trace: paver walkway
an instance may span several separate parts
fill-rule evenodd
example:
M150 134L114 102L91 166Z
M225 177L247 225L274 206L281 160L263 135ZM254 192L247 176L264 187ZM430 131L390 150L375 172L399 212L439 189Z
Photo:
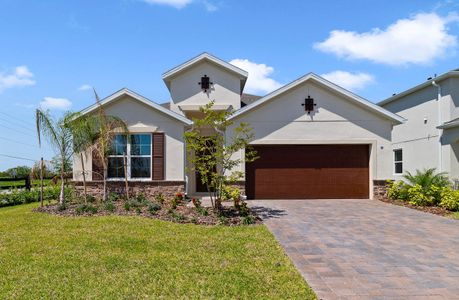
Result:
M403 207L388 204L373 200L251 200L248 204L262 214L268 227L278 240L306 280L321 299L459 299L459 221L444 218Z

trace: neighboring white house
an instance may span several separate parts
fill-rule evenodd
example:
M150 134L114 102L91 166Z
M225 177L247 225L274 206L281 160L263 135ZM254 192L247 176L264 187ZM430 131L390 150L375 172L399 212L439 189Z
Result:
M453 179L459 179L459 70L455 70L430 79L414 87L378 103L382 107L407 119L404 124L394 127L392 134L392 145L393 151L392 168L395 179L400 179L405 171L413 172L417 169L435 168L440 172L446 172Z
M252 142L260 157L256 162L237 167L246 174L244 181L240 182L249 198L285 199L300 198L372 198L374 184L392 178L392 133L395 126L404 122L403 118L352 93L315 74L310 73L261 98L242 93L249 73L207 53L203 53L163 74L163 79L171 95L170 103L159 105L125 88L101 101L106 112L121 117L127 122L131 135L129 140L120 136L116 141L113 154L109 160L110 189L124 189L123 153L127 155L127 176L131 187L147 193L185 191L190 194L198 194L204 191L198 176L187 165L183 134L192 124L191 118L200 118L199 107L215 100L214 109L234 111L232 118L235 127L240 122L247 122L253 127L255 138ZM85 168L88 172L90 184L96 193L100 187L100 169L100 165L88 149L85 161ZM81 162L77 154L74 160L74 181L81 181ZM98 106L94 105L82 111L83 114L94 112ZM234 126L226 133L231 136Z

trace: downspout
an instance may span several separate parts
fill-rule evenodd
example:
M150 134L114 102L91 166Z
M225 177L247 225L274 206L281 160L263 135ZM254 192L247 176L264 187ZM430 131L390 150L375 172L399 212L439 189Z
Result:
M438 126L442 126L442 121L441 102L441 86L434 81L432 81L432 85L436 87L437 87L437 109L438 117L437 115L438 121ZM442 129L438 128L438 134L439 138L438 143L438 172L442 172L442 145L441 143Z
M187 143L185 138L184 141L184 145L185 149L184 154L184 171L185 189L185 195L189 195L189 180L187 172L187 167L188 163L187 158ZM192 128L186 129L184 133L186 133L192 130L194 128L190 127Z

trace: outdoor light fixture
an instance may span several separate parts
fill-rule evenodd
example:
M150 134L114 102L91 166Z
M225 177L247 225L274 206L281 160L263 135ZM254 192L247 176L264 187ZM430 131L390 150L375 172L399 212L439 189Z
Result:
M309 96L311 95L308 95L307 99L306 97L303 104L300 105L304 106L305 110L309 115L313 110L314 112L314 106L316 106L315 102L314 104L314 99Z
M205 92L210 89L210 85L214 84L212 83L214 82L210 82L210 78L206 75L205 74L202 78L201 76L201 82L197 83L200 85L201 85L201 89Z

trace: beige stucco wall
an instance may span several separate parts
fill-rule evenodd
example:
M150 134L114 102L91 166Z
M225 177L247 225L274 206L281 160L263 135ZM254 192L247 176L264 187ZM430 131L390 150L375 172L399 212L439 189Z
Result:
M104 108L106 114L120 117L127 123L129 131L140 133L165 132L165 180L183 181L185 177L184 172L184 158L185 152L183 135L184 133L184 124L128 96L123 96L122 98L106 105ZM81 164L79 155L74 155L74 180L82 180L81 173ZM90 173L92 164L92 158L90 154L86 156L85 167ZM89 176L90 181L93 176Z
M403 149L403 161L404 171L414 172L418 169L433 168L446 172L453 178L459 177L459 170L457 167L456 150L457 146L451 144L455 137L459 137L459 132L450 129L446 130L440 130L435 128L440 124L453 119L459 117L459 79L455 78L450 78L437 83L441 85L441 95L440 102L437 101L438 90L437 87L431 86L426 87L392 102L382 106L386 109L403 117L407 120L405 123L395 127L392 136L393 137L392 144L393 149ZM394 175L394 179L402 179L402 175Z
M235 119L235 123L228 131L228 140L233 135L234 129L240 122L247 122L254 130L255 137L252 144L351 144L358 143L371 145L370 150L370 166L371 180L381 180L391 178L392 174L391 166L387 162L391 160L391 138L392 122L362 107L323 87L311 82L308 82L281 95ZM308 94L312 97L317 104L315 112L309 116L301 105ZM244 171L245 165L240 165L237 171ZM240 157L244 153L239 153L236 157Z
M209 62L203 61L180 73L170 81L171 104L170 109L178 113L185 114L180 110L179 105L205 105L214 99L215 105L224 104L229 104L235 109L240 109L240 93L241 87L240 78L233 73ZM213 83L210 90L204 92L199 84L203 75L207 75Z

